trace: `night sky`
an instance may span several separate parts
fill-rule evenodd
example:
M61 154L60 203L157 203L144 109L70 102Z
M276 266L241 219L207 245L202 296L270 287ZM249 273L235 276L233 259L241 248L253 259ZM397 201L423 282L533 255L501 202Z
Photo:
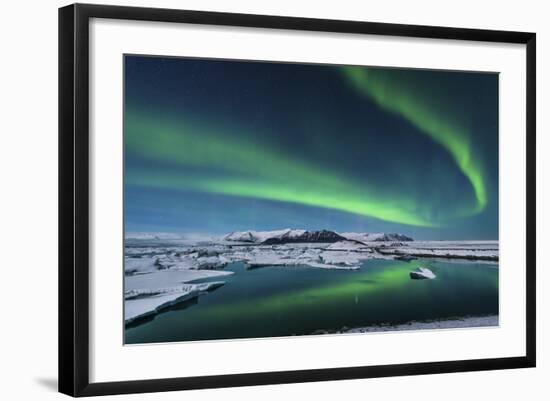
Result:
M125 113L124 117L125 181L125 226L127 231L156 231L186 233L220 234L238 230L267 230L287 228L326 229L342 232L400 232L418 239L498 239L498 74L323 65L130 56L125 56Z

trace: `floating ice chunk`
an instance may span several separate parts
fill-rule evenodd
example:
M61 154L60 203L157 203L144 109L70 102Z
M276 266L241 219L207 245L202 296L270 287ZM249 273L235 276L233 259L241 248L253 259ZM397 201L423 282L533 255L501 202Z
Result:
M156 271L148 274L138 275L126 276L124 281L125 291L146 289L151 290L156 290L168 288L180 283L188 283L195 280L204 279L216 279L233 274L233 272L224 270L189 270L185 269L181 270L174 270L170 269L166 270Z
M184 284L180 286L155 290L143 289L132 290L125 293L125 323L128 324L138 319L153 315L175 304L189 300L198 296L206 291L210 291L225 284L223 281L210 282L197 284Z
M248 269L271 266L306 266L327 269L332 269L355 270L359 268L356 264L358 258L354 257L350 260L347 252L342 252L342 259L332 259L329 261L323 259L319 253L319 250L315 251L309 249L304 252L299 250L279 251L266 251L247 254L246 262ZM335 256L336 252L330 252L331 256Z
M180 270L197 269L199 265L198 261L195 259L191 257L182 257L177 260L173 262L169 265L170 270Z
M359 270L360 268L359 266L343 264L343 265L330 264L314 262L315 261L310 261L304 264L311 267L324 269L335 270Z
M148 273L157 270L157 266L155 264L157 259L150 257L141 257L139 258L126 258L124 266L125 274L127 275Z
M369 254L363 254L351 252L341 251L327 251L320 254L320 262L327 264L342 266L350 266L357 265L361 262L359 261L370 258Z
M435 279L436 275L429 269L427 268L419 267L415 270L410 272L410 278L413 279Z
M338 241L340 242L333 243L326 247L327 250L342 250L359 251L372 252L371 248L360 242L353 240L354 241L346 240L344 241Z
M201 270L215 270L224 268L229 262L229 260L222 256L211 256L209 257L201 257L197 259L198 264L197 268Z
M421 241L415 241L406 246L395 245L383 247L377 247L377 252L386 255L392 255L396 257L407 255L419 258L434 258L457 259L476 261L476 262L483 261L494 263L499 261L499 246L498 241Z

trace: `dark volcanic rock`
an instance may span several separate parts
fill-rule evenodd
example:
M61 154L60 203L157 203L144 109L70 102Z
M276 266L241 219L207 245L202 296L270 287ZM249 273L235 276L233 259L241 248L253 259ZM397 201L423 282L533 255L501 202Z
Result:
M332 243L345 240L347 239L332 231L324 230L319 231L307 231L300 235L296 236L292 236L284 235L280 237L269 238L262 243L267 245L274 244L299 243Z

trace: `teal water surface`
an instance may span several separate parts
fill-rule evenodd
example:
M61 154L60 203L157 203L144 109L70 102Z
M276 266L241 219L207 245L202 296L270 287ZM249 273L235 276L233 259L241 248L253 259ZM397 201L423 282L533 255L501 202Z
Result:
M146 321L125 329L125 340L126 344L202 340L268 337L312 334L318 332L340 330L344 328L363 327L384 324L396 324L471 316L498 315L498 269L493 265L470 263L454 263L422 260L409 263L392 260L370 260L364 262L359 271L327 270L303 266L287 267L266 267L247 271L242 263L227 265L226 270L235 271L234 275L220 278L227 283L222 287L197 299L174 307ZM409 272L419 266L428 267L438 276L433 280L410 280Z

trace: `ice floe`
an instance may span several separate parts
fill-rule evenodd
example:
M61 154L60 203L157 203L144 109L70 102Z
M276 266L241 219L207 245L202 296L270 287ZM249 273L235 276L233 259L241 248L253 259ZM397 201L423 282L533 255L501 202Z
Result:
M128 324L140 319L153 315L169 307L196 297L205 292L210 291L225 284L223 281L216 281L207 283L195 284L184 284L179 286L167 288L160 288L155 290L149 289L136 289L125 291L125 323Z
M498 241L427 241L419 242L415 241L406 245L389 246L377 248L377 252L397 257L407 255L419 258L435 258L458 259L481 261L491 261L496 262L499 258L499 250Z
M389 325L389 324L349 329L345 328L337 332L346 333L369 333L393 331L420 330L455 329L460 328L469 328L499 326L499 315L490 315L488 316L481 316L443 319L425 322L426 321L412 321L407 323L395 325Z
M413 279L434 279L437 277L436 276L430 269L422 267L418 267L418 268L410 272L410 278Z

